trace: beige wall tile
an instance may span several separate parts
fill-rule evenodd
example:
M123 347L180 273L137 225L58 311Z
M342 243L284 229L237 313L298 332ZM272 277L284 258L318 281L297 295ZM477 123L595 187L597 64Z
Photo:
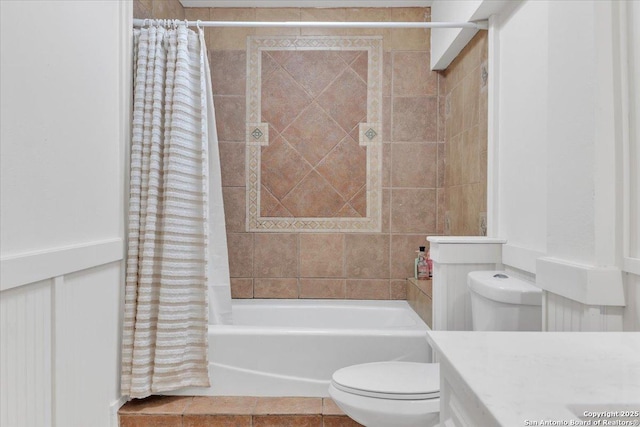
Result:
M148 19L152 18L152 13L150 5L148 6L143 2L139 0L134 0L133 5L133 18L138 19Z
M393 187L435 188L437 185L437 143L396 143L392 145L392 170L391 183Z
M392 125L392 97L388 96L384 96L382 105L383 111L382 125L383 127L383 142L390 142L393 140L392 133L393 126Z
M223 187L223 197L225 217L225 224L228 232L243 232L246 230L246 226L245 222L246 218L245 200L246 196L244 187Z
M429 30L423 29L390 29L385 35L385 50L429 50L429 44L430 34ZM429 8L390 8L390 21L408 22L413 21L422 22L428 20L427 15Z
M391 279L404 279L414 277L414 263L417 256L417 252L420 246L425 246L428 250L430 242L426 241L426 234L407 235L393 234L391 237Z
M392 160L392 149L393 145L389 143L385 143L383 146L382 172L382 187L385 188L391 187L391 182Z
M211 72L212 89L214 95L239 95L244 96L246 87L246 54L245 50L209 50L209 57Z
M385 37L385 50L409 50L422 51L429 50L429 45L430 31L427 29L408 29L392 29L388 30L389 37Z
M232 278L240 278L253 277L253 270L254 250L253 235L249 233L227 233L227 240L229 260L230 276Z
M345 241L346 278L389 278L389 235L363 234L346 234Z
M445 183L446 157L445 154L445 147L446 147L444 143L437 143L437 172L436 187L440 188L444 187Z
M382 196L382 210L381 219L382 225L381 229L382 233L388 233L390 230L391 205L391 189L383 189Z
M228 142L235 141L244 141L246 132L245 125L245 96L214 96L214 106L216 114L216 124L219 140Z
M298 238L296 234L288 233L265 233L263 234L255 234L255 262L254 271L255 277L298 277Z
M236 50L246 50L247 41L247 37L255 34L255 28L239 28L217 27L210 30L208 36L207 45L209 49ZM256 16L255 9L249 8L210 8L210 19L216 21L256 21Z
M344 277L344 234L312 234L300 233L300 277Z
M404 142L437 142L437 122L432 118L437 116L437 97L393 97L393 116L392 114L393 125L392 135L393 141Z
M389 8L350 8L346 10L346 20L352 22L364 21L365 22L384 22L389 20L390 14ZM352 35L383 35L385 30L378 28L370 28L368 29L347 29L345 34Z
M222 186L230 186L245 187L245 144L239 143L233 143L219 142L219 153L220 155Z
M297 8L256 8L256 20L261 22L276 21L276 22L281 21L285 22L288 21L300 21L301 11ZM292 35L300 35L300 28L292 27L294 28L256 28L256 35L271 35L275 36Z
M185 19L192 21L198 21L196 20L206 21L210 20L210 8L195 8L189 7L185 9Z
M390 299L395 300L407 300L407 289L406 280L390 280Z
M296 278L256 278L254 281L254 298L298 298L298 282Z
M299 278L299 286L300 298L336 299L343 299L346 297L345 284L345 279L321 279Z
M307 21L311 22L324 21L332 21L339 22L346 21L347 14L347 10L343 8L302 8L300 11L300 21ZM301 35L321 35L336 36L345 35L349 33L348 29L311 28L310 28L300 28Z
M346 280L346 295L347 299L358 299L379 300L390 299L390 291L389 280L383 279L371 279L367 280Z
M392 52L384 52L383 55L383 96L386 97L392 96L392 83L393 69Z
M391 232L396 233L432 233L436 231L436 189L393 189L391 200Z
M438 74L430 70L429 57L429 52L403 52L393 52L393 96L433 96L437 95L438 89Z
M445 234L444 230L445 226L444 219L445 221L445 213L447 209L447 192L445 188L437 188L437 205L438 203L437 211L436 230L436 234Z
M463 129L468 129L478 124L479 114L480 82L481 69L479 65L478 65L468 74L464 78L462 82L463 98L463 112L462 123Z
M155 19L177 19L177 17L173 15L172 4L173 0L153 0L152 3L152 14Z
M233 298L242 299L253 298L253 279L251 278L244 279L238 278L232 278L230 283L231 291L231 297Z
M133 0L136 2L140 3L146 8L151 10L153 6L153 0Z

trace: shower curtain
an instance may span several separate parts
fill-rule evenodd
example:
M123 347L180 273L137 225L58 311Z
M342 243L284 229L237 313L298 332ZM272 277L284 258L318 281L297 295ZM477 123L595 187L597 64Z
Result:
M153 21L149 27L134 30L134 80L128 242L122 353L121 390L131 398L140 398L189 386L209 387L207 328L209 323L231 323L229 276L220 169L209 68L202 29L197 34L178 21Z

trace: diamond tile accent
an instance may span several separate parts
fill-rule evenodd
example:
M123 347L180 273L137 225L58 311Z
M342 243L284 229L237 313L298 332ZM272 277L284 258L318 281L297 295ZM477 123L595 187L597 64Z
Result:
M376 145L381 142L381 136L382 136L380 123L359 123L359 141L360 145L365 146L369 146Z
M246 128L246 143L249 145L256 145L269 146L269 123L247 123Z
M365 133L365 135L369 140L373 140L377 134L372 128L369 128Z
M260 130L259 128L255 128L253 132L250 134L255 138L253 139L259 140L264 134Z

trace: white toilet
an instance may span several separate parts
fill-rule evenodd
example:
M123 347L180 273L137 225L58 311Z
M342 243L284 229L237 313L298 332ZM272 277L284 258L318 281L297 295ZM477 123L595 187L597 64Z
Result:
M472 324L473 330L498 331L540 331L542 326L541 304L542 300L542 290L523 280L513 277L502 271L475 271L468 274L468 283L471 293L471 302Z
M439 365L434 363L396 362L377 362L350 366L337 370L332 377L329 394L338 406L351 418L367 427L431 427L439 424L439 390L440 386ZM468 282L471 292L473 330L541 330L541 290L521 280L508 276L504 271L480 271L469 273Z
M439 365L432 363L402 362L389 361L391 362L378 362L355 365L337 370L332 377L329 394L339 407L351 418L367 427L411 427L418 426L431 427L439 424L439 392L440 386Z

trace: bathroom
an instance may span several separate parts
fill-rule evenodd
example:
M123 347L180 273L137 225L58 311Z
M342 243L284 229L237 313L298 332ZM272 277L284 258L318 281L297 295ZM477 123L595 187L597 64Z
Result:
M428 236L483 236L504 239L495 267L537 284L545 293L545 331L640 331L638 180L638 62L637 5L590 1L568 2L457 2L435 1L395 2L404 7L379 7L381 2L340 2L344 8L316 8L321 2L258 2L245 8L199 7L198 1L1 2L2 36L2 242L2 346L2 426L26 425L117 426L120 405L120 352L125 273L131 77L131 31L133 18L265 21L472 21L490 18L488 30L442 29L206 28L219 143L232 296L234 301L256 299L407 301L425 318L425 291L406 282L413 274L415 252ZM380 222L367 232L247 231L246 125L247 36L382 36ZM355 198L365 178L356 174L348 177L361 184L344 197L350 216L367 212ZM338 158L335 168L322 175L327 178L345 171ZM307 209L321 209L332 203L299 205ZM358 75L356 62L341 70ZM441 269L436 264L434 286Z

